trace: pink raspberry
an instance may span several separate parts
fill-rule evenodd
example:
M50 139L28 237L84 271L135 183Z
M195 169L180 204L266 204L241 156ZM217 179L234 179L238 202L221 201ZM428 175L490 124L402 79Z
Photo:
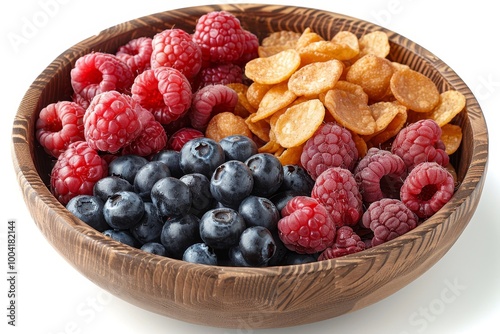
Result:
M162 125L153 118L148 122L144 124L143 129L136 139L122 149L122 154L132 154L141 156L148 157L155 154L164 149L167 144L168 139L165 130Z
M90 147L96 150L115 153L125 146L131 143L141 132L143 127L140 121L140 118L144 112L141 106L129 96L115 91L109 91L97 95L91 102L83 118L85 137Z
M389 151L380 149L374 147L369 149L367 153L358 163L355 168L353 173L365 203L369 204L383 198L395 198L399 199L400 188L407 173L406 166L401 158Z
M75 93L79 95L84 99L90 102L97 94L108 91L115 90L122 93L129 93L132 84L135 76L129 66L115 55L101 52L93 52L84 55L77 59L74 68L70 71L71 85Z
M153 50L152 43L152 38L148 37L139 37L131 40L127 43L119 48L116 54L117 57L125 62L130 68L135 76L141 73L145 70L151 68L151 55Z
M238 95L234 90L224 85L210 85L202 88L195 93L194 92L191 109L189 115L192 127L200 131L204 131L206 128L211 118L216 114L226 111L233 112L238 101Z
M312 137L307 140L303 149L301 156L301 164L307 171L314 180L323 172L330 167L340 167L348 169L352 171L358 158L358 152L351 134L348 130L332 122L328 122L321 125Z
M61 204L66 205L70 199L78 195L92 195L94 184L100 179L106 176L108 172L108 165L106 161L100 157L98 152L89 146L86 141L78 141L70 144L66 150L60 154L52 170L50 180L51 192Z
M362 225L372 230L374 235L371 241L371 247L376 246L393 239L415 228L418 224L418 216L410 210L404 203L396 199L389 199L385 198L378 201L373 202L364 213L362 219Z
M330 167L318 176L311 192L311 196L323 204L332 217L337 228L341 227L345 225L352 226L356 225L363 213L362 198L353 175L349 170L341 167Z
M243 71L241 67L237 65L230 63L226 63L224 64L215 64L211 66L202 69L199 75L198 82L199 80L198 87L201 88L208 85L220 84L225 85L231 83L243 83Z
M132 86L132 97L136 100L145 108L151 111L155 117L157 121L164 125L168 124L184 116L188 111L191 104L192 97L192 93L190 84L186 77L178 70L171 67L158 67L154 69L147 70L137 76Z
M443 166L447 165L449 161L449 157L445 150L444 144L440 139L442 131L438 124L433 119L424 119L411 124L401 130L395 138L392 144L391 151L402 158L406 165L409 171L421 162L430 161L434 161Z
M247 30L244 30L245 39L244 50L242 56L236 61L234 63L242 67L244 67L248 61L259 57L258 50L260 44L257 36L251 32Z
M286 248L301 254L313 254L322 251L333 244L336 232L336 228L332 220L325 207L319 203L316 199L305 196L296 196L287 202L285 206L282 210L282 217L278 222L278 231L279 237L284 244Z
M200 46L204 64L233 62L240 59L245 49L246 39L245 33L240 24L240 21L231 13L224 11L214 11L201 16L198 21L195 27L195 31L192 37L195 42Z
M168 67L172 67L178 70L186 76L186 78L190 79L197 75L201 68L202 64L202 57L201 50L198 44L193 41L191 35L181 29L171 28L173 29L167 29L155 35L152 41L153 50L151 56L151 67L155 68L163 66Z
M192 139L199 138L204 136L203 132L190 127L186 127L180 129L170 136L167 145L168 148L176 151L180 151L184 144Z
M334 244L330 247L326 249L319 255L318 260L319 261L340 257L342 256L359 252L365 249L366 247L365 243L361 239L359 235L349 226L343 226L337 229Z
M454 178L446 168L435 162L423 162L414 167L405 180L401 188L400 194L401 200L405 205L419 217L425 219L431 216L439 210L450 200L454 193Z
M74 102L78 104L84 109L86 110L88 107L90 103L91 102L87 100L80 95L75 93L73 93L71 97L72 102Z
M61 153L65 151L68 145L73 142L85 140L84 134L83 117L85 113L85 109L75 102L61 101L60 102L52 103L48 105L41 110L36 123L36 137L39 142L47 153L57 158Z

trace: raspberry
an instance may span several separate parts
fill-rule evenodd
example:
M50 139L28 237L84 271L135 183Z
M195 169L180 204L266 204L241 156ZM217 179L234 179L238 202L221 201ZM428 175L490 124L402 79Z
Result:
M282 217L278 222L278 227L279 237L288 249L301 254L313 254L324 250L333 244L336 233L336 228L326 208L315 199L307 196L295 196L288 202L282 210Z
M259 45L260 47L259 41L257 36L251 32L247 30L244 30L245 39L244 50L242 56L236 61L232 63L234 63L242 67L244 67L248 61L249 61L255 58L259 57L258 51Z
M120 47L117 52L116 56L127 64L135 75L141 74L144 70L151 68L151 55L153 50L152 43L152 38L146 37L139 37L131 40L126 44Z
M144 123L143 129L136 139L122 149L122 154L133 154L145 157L155 154L164 149L167 143L167 135L162 125L153 118L153 119L146 123Z
M435 162L423 162L415 167L408 175L403 184L400 191L401 201L412 211L416 213L418 217L426 219L431 216L444 206L450 199L454 192L454 178L447 169Z
M385 198L372 203L364 213L362 219L362 225L372 230L374 235L371 241L371 246L376 246L385 242L393 239L415 228L418 223L418 216L410 210L404 203L396 199L389 199Z
M151 66L153 69L161 66L172 67L178 70L186 76L186 78L190 79L197 75L201 68L202 64L202 57L201 50L198 44L193 41L190 34L183 30L174 28L170 29L167 29L157 34L153 37L152 44L153 50L151 56Z
M406 175L406 166L401 158L387 150L383 150L374 147L369 149L366 155L360 160L355 168L353 173L363 198L364 202L369 204L383 198L395 198L399 199L400 188Z
M72 102L74 102L78 104L84 109L86 110L88 107L90 103L91 102L85 99L85 98L78 94L74 93L71 97Z
M84 131L85 137L90 147L96 150L114 153L118 151L123 147L131 143L139 135L142 130L142 125L139 119L144 111L140 105L129 96L120 93L116 91L109 91L97 95L91 102L83 118L84 124Z
M449 161L449 157L445 150L444 144L440 139L442 131L438 124L433 119L423 119L407 126L400 131L393 141L391 151L401 157L405 163L409 171L421 162L430 161L434 161L443 166L447 165Z
M219 63L232 62L240 59L245 49L246 37L238 19L230 13L225 11L214 11L201 16L198 21L195 27L195 31L192 38L200 47L204 64L213 63Z
M168 141L168 148L176 151L180 151L184 144L190 140L196 138L203 137L204 135L202 132L192 128L186 127L182 128L177 131L172 135L170 137Z
M97 151L90 147L86 141L78 141L70 144L64 152L60 154L51 172L50 184L52 193L64 206L68 203L70 199L78 195L93 195L93 187L96 182L107 175L108 169L108 165L104 159L100 157Z
M356 224L363 214L362 198L353 175L349 170L341 167L331 167L318 176L311 192L311 196L323 204L332 217L337 228L341 227L345 225L352 226Z
M359 235L349 226L343 226L337 229L336 234L335 241L333 245L325 250L319 255L318 260L319 261L330 259L342 256L359 252L365 249L366 247L365 243L361 239Z
M42 146L46 152L57 158L67 147L72 142L84 140L84 135L83 116L85 113L85 109L75 102L63 101L52 103L41 110L36 123L36 137L38 141Z
M137 76L132 86L132 97L136 100L145 108L151 111L158 122L164 125L168 124L180 118L186 114L191 104L192 94L190 83L184 75L179 70L169 67L158 67L158 68L147 70Z
M198 84L199 88L209 85L221 84L224 85L231 83L243 83L243 72L242 68L237 65L229 63L223 64L216 64L205 68L201 70L199 77L199 82Z
M234 109L238 101L238 95L234 90L224 85L210 85L202 88L193 95L192 105L189 114L192 127L198 130L203 131L207 126L211 118L218 113L227 111L232 112Z
M329 122L321 125L312 137L307 140L301 155L301 164L307 171L314 180L324 171L330 167L340 167L348 169L352 171L358 158L358 152L350 132L346 129L333 122Z
M75 93L79 95L84 99L90 102L94 96L100 93L113 90L124 93L128 93L133 82L134 78L133 72L128 65L113 54L98 52L93 52L84 55L77 60L74 67L70 73L71 81L71 85Z

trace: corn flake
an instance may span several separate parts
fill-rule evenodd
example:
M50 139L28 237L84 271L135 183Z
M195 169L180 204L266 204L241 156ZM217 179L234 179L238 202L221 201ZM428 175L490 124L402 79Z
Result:
M306 142L316 131L323 121L325 114L325 108L319 99L312 99L289 107L277 120L275 126L275 133L277 141L282 147L288 148L298 146Z

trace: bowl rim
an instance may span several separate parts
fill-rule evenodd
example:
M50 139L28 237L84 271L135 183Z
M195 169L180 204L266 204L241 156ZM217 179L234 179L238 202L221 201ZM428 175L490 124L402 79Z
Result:
M466 96L467 115L474 138L471 162L463 177L463 182L459 185L450 201L435 215L411 231L395 239L357 253L319 262L281 266L257 267L206 266L205 274L214 277L226 277L230 275L271 275L275 276L290 275L299 272L308 272L330 270L348 265L352 265L353 261L375 257L381 253L389 253L400 247L401 243L411 242L420 238L422 234L429 233L439 227L458 210L466 206L473 192L480 196L486 174L488 158L488 134L485 120L478 102L472 92L459 76L445 63L426 49L401 35L376 24L343 14L306 7L286 6L307 12L316 11L347 20L363 22L368 29L386 31L391 43L400 45L404 42L404 47L409 48L437 71L458 90ZM61 228L75 239L80 239L95 249L100 248L102 253L112 253L127 257L132 261L136 260L137 256L146 257L152 266L169 264L174 268L198 268L205 265L189 263L181 260L150 254L133 247L122 244L103 235L70 214L63 205L56 200L38 174L34 161L35 154L30 142L34 140L34 126L36 115L31 114L43 92L44 76L56 72L55 68L69 61L65 54L77 50L83 50L106 35L118 31L126 33L150 22L152 16L146 16L113 26L76 44L59 55L34 81L22 99L15 117L11 145L11 150L15 171L29 209L37 207L44 214L54 218L60 217ZM277 5L244 3L239 4L203 5L170 10L165 12L196 10L194 11L225 10L235 13L251 11L256 12L273 9ZM46 237L48 232L35 218L32 213L33 219ZM130 25L127 31L123 31L124 24L133 21L136 25Z

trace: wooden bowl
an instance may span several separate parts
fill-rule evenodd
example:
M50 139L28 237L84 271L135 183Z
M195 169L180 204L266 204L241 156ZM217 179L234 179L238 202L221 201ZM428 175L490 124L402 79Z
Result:
M225 4L187 8L154 14L117 25L75 45L56 58L38 77L29 88L22 100L14 122L12 141L13 162L26 204L38 228L57 251L80 272L100 287L125 300L147 310L188 322L212 326L236 328L243 323L254 328L284 327L320 321L360 309L391 295L418 277L436 263L452 246L469 222L479 201L485 178L488 153L488 136L484 117L477 101L467 86L455 72L433 54L402 36L365 21L325 11L287 6L246 4ZM199 265L149 254L112 240L98 232L70 214L54 197L48 189L51 161L36 142L34 129L39 110L47 104L69 98L71 94L69 73L77 58L93 50L112 52L131 39L151 35L173 26L192 32L198 17L215 10L228 10L240 19L242 26L262 38L272 31L289 30L300 32L309 27L327 39L340 30L348 30L360 36L375 29L388 32L392 49L390 59L406 64L430 77L441 91L452 89L462 92L467 98L466 110L452 121L463 128L463 142L459 151L453 156L452 161L456 168L460 185L454 196L439 212L409 233L376 247L341 258L307 264L261 268L241 268Z

